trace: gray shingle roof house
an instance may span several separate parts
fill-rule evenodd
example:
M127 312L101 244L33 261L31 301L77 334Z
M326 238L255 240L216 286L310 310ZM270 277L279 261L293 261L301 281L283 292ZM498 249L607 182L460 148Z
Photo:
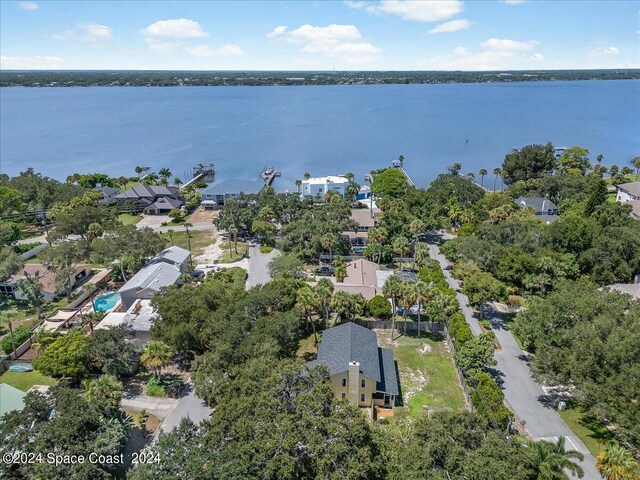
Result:
M119 189L107 186L96 186L93 190L100 192L103 198L98 201L99 204L108 204L116 201L116 196L119 191Z
M520 197L515 200L515 202L522 211L528 207L534 208L536 216L538 216L547 223L549 223L559 218L559 207L547 198L543 197Z
M119 205L124 205L127 201L131 201L135 202L136 208L150 214L162 214L167 213L174 208L178 208L184 203L184 199L180 196L178 187L170 186L138 184L115 197ZM167 202L156 203L162 199L167 199Z
M226 200L238 197L241 193L248 194L257 194L264 186L264 181L260 179L258 180L228 179L216 184L211 185L201 191L202 199L202 204L205 209L215 209L223 205Z
M189 269L190 254L189 250L176 246L172 246L161 251L154 257L139 271L121 287L119 291L123 305L127 309L138 299L151 299L161 288L177 284L180 280L181 275Z
M337 398L346 399L351 403L361 407L368 407L377 406L385 408L393 408L396 398L399 394L399 390L395 362L392 351L378 346L375 332L359 325L349 322L324 331L318 350L317 359L306 364L309 369L319 365L324 365L328 367L331 379L332 389Z

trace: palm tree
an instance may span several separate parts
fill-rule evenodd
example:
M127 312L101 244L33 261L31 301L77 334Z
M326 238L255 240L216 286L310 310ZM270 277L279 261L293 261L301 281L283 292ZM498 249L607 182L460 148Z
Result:
M316 307L316 299L310 287L305 286L298 290L297 296L296 309L306 318L307 324L311 326L313 333L316 346L318 343L317 335L314 322L312 321L311 316Z
M339 291L334 294L331 304L331 307L336 313L340 319L344 319L353 309L353 300L351 295L346 292Z
M385 227L375 227L368 231L368 241L378 246L377 252L378 254L378 266L380 265L382 256L382 246L386 241L388 237L388 233Z
M159 179L158 174L152 172L148 174L147 174L143 182L144 183L148 185L152 185L157 184Z
M134 168L136 175L137 173L139 180L141 175L144 170L141 166L136 166L135 169Z
M329 327L328 326L329 314L329 309L331 302L334 288L333 283L329 280L325 278L321 279L313 290L317 303L318 307L323 314L325 323L325 328Z
M423 266L426 260L430 258L428 247L425 243L419 242L414 246L414 270L416 265L419 267Z
M499 168L494 168L493 173L495 175L494 182L493 190L494 194L496 190L496 184L498 176L500 176L502 172L503 171Z
M640 476L640 465L635 459L632 453L616 442L612 441L605 444L596 457L596 467L603 476L608 480L637 480Z
M312 177L311 176L308 172L307 172L306 171L303 175L303 177L306 181L307 180Z
M392 247L394 253L400 255L401 261L400 259L400 264L399 271L402 271L404 254L408 252L410 246L409 242L406 237L402 236L398 236L393 241Z
M630 163L635 167L636 171L636 180L640 179L640 156L635 156L630 159Z
M346 188L345 193L351 197L354 204L356 203L356 198L359 192L361 187L358 183L354 182L350 182Z
M17 312L6 311L4 312L0 312L0 324L7 324L9 328L10 336L12 344L12 352L15 360L16 345L13 330L13 318L17 316Z
M458 175L460 170L462 169L462 164L457 162L453 164L452 169L454 175Z
M175 177L173 181L173 185L177 187L181 187L179 186L183 183L182 181L179 177Z
M123 384L113 375L106 374L92 380L84 380L82 384L85 391L84 396L89 403L97 405L103 410L109 412L115 412L119 407L123 391Z
M301 189L302 181L299 179L298 178L295 182L296 188L297 186L298 194L302 193L301 192Z
M391 275L391 276L387 278L383 286L383 295L387 298L391 299L392 303L392 331L391 336L393 341L393 332L395 329L395 319L396 313L397 299L400 293L401 283L395 275Z
M399 163L401 168L403 168L404 160L404 156L402 155L400 155L398 159Z
M336 239L334 235L330 233L326 233L320 237L320 242L323 249L327 249L329 251L330 259L329 261L332 262L333 261L332 250L333 245L336 243Z
M582 477L584 473L582 467L575 463L572 459L584 460L584 455L578 451L565 449L565 437L559 437L555 443L544 440L538 441L531 441L530 445L534 454L534 466L538 480L559 480L567 478L563 471L567 470Z
M433 284L424 282L419 280L415 284L414 289L415 287L416 300L418 304L418 309L417 313L418 319L418 336L421 332L421 313L422 307L426 302L430 301L433 296Z
M173 356L173 352L170 346L163 342L157 340L153 340L146 344L140 358L140 359L144 366L149 370L153 372L156 377L160 380L162 369L169 364Z
M484 178L488 173L486 169L482 168L478 172L481 177L481 186L483 189L483 182Z
M158 173L163 179L168 180L172 175L171 171L167 168L163 168L159 169Z
M401 285L399 300L400 303L403 308L403 334L406 335L407 316L409 310L415 303L417 299L417 292L415 286L417 282L403 282Z
M419 242L418 241L421 234L423 234L426 228L425 224L421 220L416 218L410 223L409 228L410 233L414 236L414 257L413 268L415 271L416 265L416 257L415 250Z
M619 173L619 167L616 165L611 165L609 168L609 172L612 177Z
M450 219L452 221L452 225L455 227L457 223L461 220L461 216L463 212L462 208L458 202L454 200L455 201L448 202L448 208L447 215Z
M95 223L91 223L88 227L86 236L89 243L94 239L98 238L102 236L104 232L102 225L94 222Z
M347 275L347 270L345 265L341 263L335 267L334 274L338 282L342 283Z
M167 233L168 233L170 240L172 246L176 245L174 243L173 236L174 230L172 229L168 229Z
M183 224L185 228L185 232L187 241L188 247L189 252L192 252L190 239L191 239L190 235L189 228L193 226L192 224L188 222L184 222ZM236 255L237 253L237 235L236 237ZM191 259L190 262L192 261Z

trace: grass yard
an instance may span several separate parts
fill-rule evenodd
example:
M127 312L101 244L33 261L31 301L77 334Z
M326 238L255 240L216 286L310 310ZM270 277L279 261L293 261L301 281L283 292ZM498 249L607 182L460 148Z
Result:
M306 362L315 359L317 352L317 347L315 343L313 332L312 334L305 338L300 340L298 350L296 356ZM317 331L318 342L320 342L321 337L321 333Z
M377 330L380 346L393 349L399 372L401 394L404 402L404 406L396 408L395 417L400 418L407 416L415 418L421 416L426 410L437 411L463 411L465 407L462 391L450 353L444 341L439 337L424 334L421 338L413 336L402 336L391 342L391 330Z
M195 231L190 231L190 240L192 255L194 257L202 254L205 248L206 247L216 242L215 230L197 230ZM160 234L162 238L166 239L168 243L187 249L189 248L189 243L185 231L177 231L170 234L168 232Z
M141 219L140 215L136 215L125 213L123 213L118 215L118 219L122 224L127 225L136 225Z
M232 241L226 241L221 244L221 248L223 252L223 256L220 260L220 263L229 263L237 261L242 259L247 252L248 248L248 244L244 242L237 242L237 248L238 254L235 253L235 249ZM231 253L230 248L229 243L231 243Z
M613 437L612 433L594 417L587 414L583 408L574 404L569 404L567 408L562 411L558 410L559 414L569 427L575 434L585 445L594 456L598 454L600 447L599 440L605 442L611 440Z
M7 371L0 376L0 383L5 383L25 392L35 385L55 385L59 382L51 377L46 376L37 371L25 372L15 372Z

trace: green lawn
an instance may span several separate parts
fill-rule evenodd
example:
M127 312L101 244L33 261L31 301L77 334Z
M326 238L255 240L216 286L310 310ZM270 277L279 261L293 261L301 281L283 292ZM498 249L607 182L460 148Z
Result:
M141 219L142 218L138 215L134 215L126 213L123 213L118 215L118 219L122 224L127 225L136 225Z
M237 242L237 248L238 254L235 253L235 249L232 240L231 243L231 253L229 247L229 242L224 242L220 245L223 251L223 256L220 261L220 263L229 263L241 260L244 256L248 249L248 244L244 242Z
M213 235L214 231L210 230L200 230L196 231L190 231L190 241L192 254L192 258L203 253L204 248L216 242L216 237ZM162 233L160 237L167 239L168 243L187 249L189 248L189 244L185 231L177 231L170 234L168 233Z
M418 417L427 411L463 411L465 407L462 391L451 356L443 339L430 335L424 335L420 338L409 336L402 336L391 343L390 331L378 331L379 345L393 349L399 372L401 393L406 405L396 408L395 416L401 418L405 416Z
M584 444L593 455L597 455L600 449L600 445L599 441L608 441L613 438L611 432L594 417L586 413L582 407L575 405L570 405L563 411L558 410L559 414L569 427Z
M35 385L55 385L59 382L56 379L46 376L37 371L25 372L14 372L8 371L0 375L0 383L6 383L25 392Z

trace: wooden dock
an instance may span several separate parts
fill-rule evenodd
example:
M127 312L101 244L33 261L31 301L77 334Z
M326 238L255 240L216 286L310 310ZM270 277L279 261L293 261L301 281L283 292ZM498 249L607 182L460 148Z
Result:
M265 167L262 171L260 175L260 176L264 181L266 186L270 186L273 182L275 178L281 176L281 172L275 170L275 168L271 167Z

